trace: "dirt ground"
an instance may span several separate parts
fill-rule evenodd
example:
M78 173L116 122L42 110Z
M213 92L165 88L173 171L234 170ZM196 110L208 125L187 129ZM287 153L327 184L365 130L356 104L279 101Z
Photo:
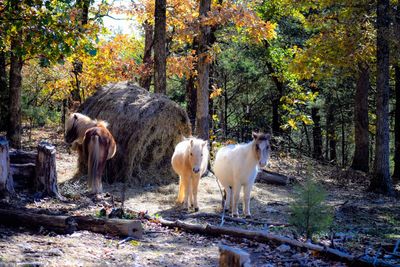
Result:
M224 244L243 249L251 254L252 266L344 266L343 263L331 261L309 252L298 250L292 247L264 244L243 239L209 237L186 233L177 229L167 229L154 222L143 220L144 232L143 239L124 242L117 238L84 231L76 232L70 235L62 235L42 229L30 230L25 227L11 228L0 225L0 265L29 264L33 266L96 266L100 265L133 266L217 266L219 257L218 244ZM319 236L315 241L327 245L333 240L336 248L360 256L365 254L373 256L384 251L391 251L400 237L400 199L390 198L366 192L368 178L361 174L326 165L321 165L307 158L296 158L283 153L274 152L267 169L289 176L291 183L285 187L260 183L256 183L252 192L251 207L254 223L245 223L225 222L225 226L237 226L242 228L269 231L304 240L296 235L293 227L287 226L289 215L289 205L292 200L294 185L303 183L306 178L311 176L322 184L328 193L328 203L333 209L335 214L334 223L330 232ZM51 214L95 215L103 208L110 210L113 203L118 206L121 199L122 184L105 185L105 193L96 201L87 196L85 182L71 180L76 170L76 153L69 154L62 144L62 132L52 129L40 129L32 132L31 142L25 136L24 147L34 148L38 139L45 139L57 145L57 169L61 193L69 199L65 202L50 199L34 200L29 196L20 193L21 198L0 205L13 205L33 209L41 209ZM178 186L176 181L168 185L160 186L150 184L140 188L127 186L125 196L125 208L136 211L144 212L167 219L180 219L188 222L220 224L219 217L195 217L195 213L185 211L175 205ZM201 212L221 214L221 194L215 178L211 175L201 179L198 198ZM396 259L385 256L387 260L395 263ZM284 226L273 226L275 223Z

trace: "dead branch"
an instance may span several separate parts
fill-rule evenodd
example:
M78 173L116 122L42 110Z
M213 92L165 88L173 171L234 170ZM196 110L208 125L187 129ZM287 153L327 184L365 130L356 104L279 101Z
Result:
M271 233L260 231L247 230L236 227L224 227L207 224L202 224L204 225L187 223L179 220L173 221L162 219L157 219L145 213L144 218L151 221L158 222L165 227L174 228L178 228L185 231L204 235L217 236L227 235L231 237L240 238L244 238L264 243L269 242L280 244L288 244L294 247L299 248L312 250L319 253L323 256L336 260L348 263L352 266L391 266L391 265L381 260L375 259L371 259L367 257L357 257L341 251L323 246L310 243L306 243L287 237L281 236Z
M290 224L282 223L276 223L265 221L261 221L248 219L229 217L230 216L225 216L225 221L229 221L238 223L247 224L255 224L273 226L290 226ZM213 213L200 212L198 213L194 213L183 216L183 219L194 218L215 218L220 219L221 215Z

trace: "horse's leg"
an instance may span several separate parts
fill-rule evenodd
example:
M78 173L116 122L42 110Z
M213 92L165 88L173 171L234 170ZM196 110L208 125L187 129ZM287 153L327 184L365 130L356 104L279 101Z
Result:
M225 199L225 211L230 211L230 210L232 206L232 187L230 186L226 188L225 189L226 194Z
M192 194L193 198L192 202L194 209L196 212L199 211L198 203L197 199L198 187L200 179L200 175L196 175L192 177Z
M232 215L233 217L237 217L239 216L238 209L238 205L240 193L240 190L241 186L239 185L234 185L232 189L233 200L232 207Z
M251 218L250 207L250 196L253 184L248 184L243 186L243 200L244 214L246 218Z
M179 178L179 191L177 201L177 203L182 204L184 202L184 198L185 186L183 179L184 179L182 175L180 175Z
M190 175L185 175L183 180L184 180L185 185L184 190L184 207L188 209L190 207L189 202L189 196L191 191L190 180Z

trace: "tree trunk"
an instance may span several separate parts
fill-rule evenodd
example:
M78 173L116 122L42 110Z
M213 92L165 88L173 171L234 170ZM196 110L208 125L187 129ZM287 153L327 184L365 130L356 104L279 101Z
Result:
M192 68L190 77L187 79L186 84L186 100L187 104L186 109L191 125L192 131L193 133L195 130L196 121L197 101L197 94L195 78L195 72L197 68L197 61ZM198 40L197 38L193 38L192 48L195 52L195 56L199 55L198 54L198 49L199 45Z
M397 183L398 182L400 181L400 65L396 65L395 68L395 95L396 99L395 118L395 146L394 163L393 182Z
M219 266L222 267L247 267L251 266L250 259L250 255L246 252L240 249L235 248L224 245L219 245L220 258L219 259Z
M151 82L152 78L153 62L152 58L153 36L153 25L152 25L147 21L145 21L143 25L145 33L145 43L143 61L144 68L139 82L140 86L148 90L150 89Z
M10 168L9 147L8 142L4 137L0 137L0 197L3 197L5 195L14 195L14 185L13 180L11 174Z
M355 150L353 160L351 167L356 170L360 170L365 172L369 172L369 130L368 107L368 93L370 85L369 80L369 75L370 75L368 67L360 64L359 69L359 74L356 89L354 104L354 112L355 146Z
M394 68L395 70L395 96L396 100L395 113L395 146L394 163L393 182L397 184L400 180L400 62L400 20L400 1L398 1L397 8L395 15L395 35L396 39L395 48L396 53L394 56L398 63Z
M393 186L389 171L390 170L389 157L389 92L390 94L389 81L390 77L389 72L389 28L390 24L389 7L389 0L378 0L377 7L377 94L376 111L377 115L376 130L376 140L375 153L374 172L371 181L370 190L390 195L394 194Z
M281 116L279 111L280 107L280 99L282 98L283 94L283 82L279 81L277 77L273 76L273 80L275 84L277 89L277 93L272 100L272 130L274 135L280 135L282 132L281 126L282 122Z
M166 0L155 0L155 15L154 38L154 92L159 93L166 94Z
M6 56L5 52L0 51L0 131L4 131L7 129L8 107L7 103L9 103L8 99L9 97L9 91L7 85L6 64Z
M319 108L317 107L312 107L311 112L312 119L314 123L313 126L313 134L312 132L313 138L313 158L320 160L323 158L322 147L322 134L320 122L321 119L319 113ZM316 85L312 85L311 88L313 93L318 92L319 90Z
M326 137L326 145L327 149L326 154L326 159L329 159L332 163L336 162L337 158L336 149L336 145L335 116L334 117L335 108L332 100L332 96L329 94L327 98L327 104L326 127L327 134Z
M192 132L194 132L196 123L196 119L197 99L197 94L195 86L195 79L192 74L187 81L186 84L186 99L187 103L186 110L191 124Z
M9 77L9 120L7 132L7 137L10 142L10 146L16 148L20 148L21 144L21 101L22 79L22 70L23 62L21 56L17 55L16 51L19 45L19 40L13 39L11 42L10 72Z
M58 189L57 179L56 164L56 151L54 146L48 143L44 142L40 142L38 146L38 151L36 163L36 176L35 183L37 191L49 196L53 196L59 199L63 199L63 197L59 194Z
M211 30L209 26L203 25L201 23L200 29L200 33L198 55L198 79L197 98L196 121L196 133L198 137L208 141L209 138L209 72L210 66L209 61L208 47L210 39ZM211 0L200 0L200 17L207 17L207 12L209 12L211 8Z

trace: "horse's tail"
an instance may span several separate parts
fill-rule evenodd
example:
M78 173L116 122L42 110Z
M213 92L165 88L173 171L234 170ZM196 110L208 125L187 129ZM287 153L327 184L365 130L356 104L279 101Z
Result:
M88 146L89 157L88 160L88 174L89 186L92 191L96 191L99 189L98 186L99 182L97 181L98 177L99 160L100 156L100 148L99 137L98 135L94 135L90 137L90 140Z

